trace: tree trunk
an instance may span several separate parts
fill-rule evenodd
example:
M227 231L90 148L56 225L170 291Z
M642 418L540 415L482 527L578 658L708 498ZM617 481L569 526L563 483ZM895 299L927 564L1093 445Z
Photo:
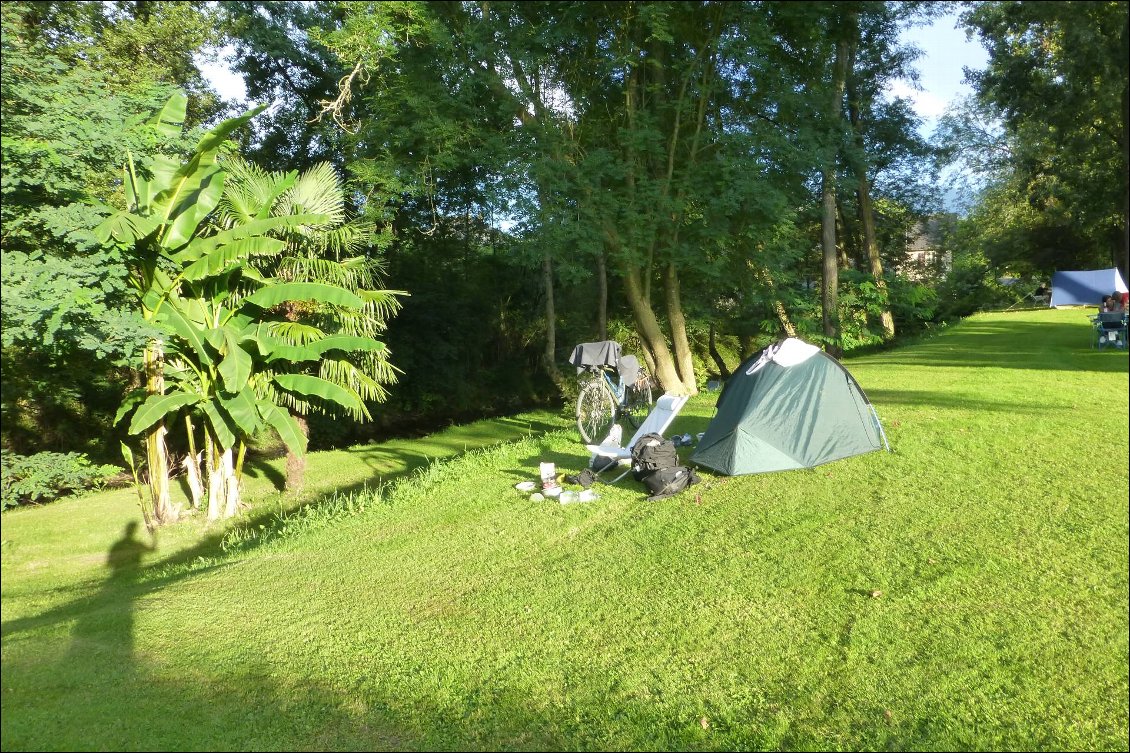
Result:
M866 146L863 131L862 110L855 72L856 51L860 42L860 27L856 23L853 29L849 57L849 65L847 90L849 107L849 118L854 135L859 163L856 168L858 179L857 198L862 233L863 255L867 258L871 274L883 300L883 306L880 317L885 340L892 340L895 334L894 320L890 309L889 292L883 272L875 231L874 211L871 203L867 164Z
M837 42L829 113L829 136L832 140L827 149L822 182L823 203L822 236L823 263L822 268L822 317L823 333L827 341L826 350L834 357L842 356L842 349L838 303L838 259L836 239L836 227L835 167L838 153L838 138L845 82L848 51L848 41L842 38Z
M597 274L598 290L597 313L597 332L600 340L608 340L608 323L607 308L608 288L607 269L605 252L602 248L597 255Z
M861 172L859 180L858 199L862 225L864 250L869 262L870 272L883 298L883 308L880 317L885 339L890 341L895 335L895 326L890 307L888 288L884 276L876 238L873 209L869 194L869 184L865 172Z
M167 431L163 418L146 432L146 442L147 466L152 508L152 521L156 526L177 522L180 509L171 503L169 476L169 461L165 438ZM163 346L160 340L151 340L145 349L144 356L148 395L159 395L164 393L163 363Z
M822 268L822 320L823 334L828 339L827 351L837 358L840 353L840 327L838 307L838 278L839 268L836 241L835 223L836 205L834 191L834 178L830 170L825 170L823 178L823 211L822 234L823 263Z
M709 323L708 344L709 353L717 368L720 378L724 381L730 377L731 373L726 364L724 359L716 348L716 327L713 320Z
M235 471L232 448L226 448L221 455L221 465L225 503L224 518L229 519L238 514L241 501L239 483Z
M194 430L191 416L187 415L185 417L188 452L185 459L185 466L192 502L193 509L199 510L205 493L200 462L200 456L195 447Z
M697 394L697 385L692 354L686 331L686 321L681 305L680 287L678 275L674 262L669 262L666 269L665 292L667 311L675 352L677 370L683 385L683 394L692 395Z
M843 204L837 201L837 244L839 264L840 270L847 270L852 268L852 260L848 250L853 244L854 240L850 226L844 212Z
M671 353L667 345L654 312L644 297L640 271L635 267L626 269L623 275L625 292L640 334L655 360L655 375L664 391L674 394L684 394L684 386L679 376Z
M756 267L752 261L747 261L747 266L766 289L770 295L771 305L781 327L781 331L788 337L796 337L796 330L783 303L777 294L775 282L768 269L761 267Z
M545 296L546 335L545 348L542 358L543 368L554 384L561 390L564 386L564 381L561 372L556 363L556 322L552 260L550 253L547 251L544 255L542 263L542 273Z
M295 494L301 493L304 487L304 479L306 460L304 455L298 455L288 449L286 461L286 477L285 488L288 493ZM304 437L309 438L309 425L305 416L291 413L297 423Z
M1123 125L1121 136L1122 140L1123 178L1123 194L1122 239L1120 267L1124 281L1130 282L1130 80L1123 84L1122 103ZM1130 19L1128 19L1123 31L1124 39L1130 36Z
M743 361L751 355L753 354L754 339L751 335L745 334L739 335L740 356L740 360Z
M205 438L205 447L206 467L208 486L208 497L207 520L211 522L219 519L222 513L221 506L225 490L219 448L209 433Z

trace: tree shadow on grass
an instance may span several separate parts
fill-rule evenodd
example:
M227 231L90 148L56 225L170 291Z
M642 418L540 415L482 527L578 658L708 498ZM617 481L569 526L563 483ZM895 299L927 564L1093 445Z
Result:
M485 674L480 681L445 692L445 702L434 701L430 683L389 683L374 668L388 665L389 656L354 656L354 676L338 676L336 687L319 675L321 669L282 654L272 659L254 654L235 663L214 663L187 670L171 655L159 664L136 650L137 609L163 609L152 597L172 582L187 576L141 566L156 547L136 539L137 523L132 521L106 556L107 575L96 592L37 616L4 622L4 713L0 720L5 750L400 750L499 749L534 750L600 748L602 730L585 723L601 699L583 698L546 705L509 683ZM629 740L637 736L638 747L654 749L653 731L670 724L662 709L647 704L632 708L633 717L653 717L654 723L625 730ZM180 645L209 640L210 636L187 635L177 638ZM35 644L21 642L21 633L36 631ZM217 568L194 570L194 578Z
M286 484L286 475L273 463L280 457L286 457L285 452L278 454L249 454L244 463L243 471L248 477L267 479L276 491L284 491Z
M136 538L137 522L130 521L123 536L111 546L106 560L107 574L97 591L44 613L3 623L4 657L4 712L1 719L4 750L108 750L347 749L366 750L406 748L426 749L425 733L401 726L393 716L376 714L369 718L346 711L352 700L345 694L324 688L312 677L297 692L276 685L277 668L252 661L225 672L207 666L184 680L154 671L135 650L137 604L182 576L147 577L153 570L141 567L141 559L156 549ZM21 641L21 633L36 631L34 651ZM209 639L205 636L183 636L185 642ZM59 629L71 624L69 639ZM196 569L194 577L216 568Z
M875 361L886 365L900 365L929 367L1000 368L1059 371L1091 371L1108 373L1127 371L1127 350L1097 349L1092 348L1093 335L1089 323L979 321L964 323L959 331L944 334L910 348L874 356ZM848 366L867 363L872 356L848 359Z
M866 394L881 415L884 406L895 405L903 405L924 408L928 407L946 410L957 410L965 412L1000 412L1021 415L1041 416L1058 411L1070 411L1074 409L1069 405L1052 405L1046 402L1034 401L1024 402L1013 399L997 401L971 398L965 395L958 395L937 391L896 390L884 389L869 389Z
M2 631L4 645L4 712L1 718L4 750L113 750L420 749L430 749L424 741L429 733L400 725L392 714L359 715L346 710L354 704L348 694L329 690L309 676L297 691L276 685L277 668L250 661L226 672L207 666L184 680L155 672L135 649L137 603L185 577L197 577L226 565L198 567L189 574L141 565L143 558L156 551L156 542L146 544L137 538L138 523L132 520L107 553L105 577L96 591L38 615L3 622ZM36 632L34 646L22 642L22 633ZM185 642L208 640L208 636L182 636Z
M359 498L416 475L432 464L450 461L466 453L503 443L560 430L562 426L546 418L507 417L480 421L451 428L438 434L410 441L397 439L354 447L344 451L370 469L370 476L348 483L337 483L330 487L293 496L280 495L271 504L254 507L193 549L165 560L165 565L182 565L199 558L231 557L236 551L246 552L277 536L297 519L322 513L329 516L336 514L332 507L355 505ZM248 475L253 478L272 478L276 492L283 492L285 479L267 456L249 458ZM307 475L315 471L308 464Z

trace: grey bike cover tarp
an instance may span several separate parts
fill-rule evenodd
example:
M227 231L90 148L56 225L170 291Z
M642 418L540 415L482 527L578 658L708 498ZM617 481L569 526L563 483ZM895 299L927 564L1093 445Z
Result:
M620 360L621 345L614 341L601 341L599 342L581 343L574 348L568 362L576 367L579 374L590 366L607 366L616 367Z
M640 368L639 360L634 355L621 355L621 345L614 341L601 341L599 342L581 343L574 348L568 362L577 368L577 373L584 371L586 367L595 366L608 366L617 368L619 374L625 384L633 384L638 379Z

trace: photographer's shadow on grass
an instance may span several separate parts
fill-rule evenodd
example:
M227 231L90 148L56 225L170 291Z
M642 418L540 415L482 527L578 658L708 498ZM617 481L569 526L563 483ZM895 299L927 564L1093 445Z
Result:
M151 533L149 544L138 538L138 521L131 521L126 524L122 536L112 544L108 551L105 564L109 571L99 590L82 606L72 631L69 652L75 659L89 662L94 655L104 671L111 674L125 674L133 671L134 617L135 601L146 589L138 584L142 571L142 559L157 550L156 535Z
M143 556L156 550L156 539L155 534L151 534L152 541L149 545L144 543L137 538L137 532L139 525L137 521L129 521L125 527L122 538L115 542L111 547L107 556L106 564L110 571L109 579L136 578Z
M42 613L4 622L2 628L3 638L8 639L22 632L39 629L49 624L63 624L74 621L68 655L89 664L93 655L97 657L100 665L110 670L129 669L133 655L133 629L135 602L139 597L165 585L165 579L154 581L141 579L145 569L142 565L143 558L157 550L155 535L148 544L138 538L139 522L130 520L125 526L122 536L109 547L105 562L107 573L98 590L89 596L68 602Z

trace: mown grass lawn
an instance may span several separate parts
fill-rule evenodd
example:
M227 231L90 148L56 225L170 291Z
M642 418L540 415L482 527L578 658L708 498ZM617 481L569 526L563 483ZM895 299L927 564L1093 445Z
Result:
M845 361L879 411L894 451L857 457L809 470L733 478L711 476L675 498L651 504L630 477L587 504L531 503L511 487L536 475L539 460L578 472L588 460L566 416L544 413L454 428L437 436L311 455L309 508L279 517L289 503L274 491L280 464L260 463L247 485L254 516L243 528L209 531L192 522L164 531L140 573L107 578L106 552L139 511L131 489L3 514L2 748L6 750L499 749L1127 750L1130 649L1127 354L1091 350L1086 312L1053 310L981 315L920 344ZM708 422L716 393L693 398L670 431L698 433Z

